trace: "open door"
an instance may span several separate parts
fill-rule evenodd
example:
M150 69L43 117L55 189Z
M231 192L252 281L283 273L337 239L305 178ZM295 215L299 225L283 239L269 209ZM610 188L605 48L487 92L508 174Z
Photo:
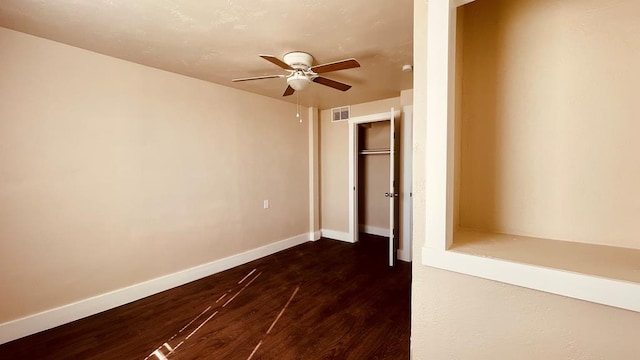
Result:
M396 228L396 216L398 213L398 192L396 186L396 161L395 157L396 151L396 126L395 122L394 109L391 109L390 120L390 132L389 136L390 140L389 175L389 192L385 194L389 201L389 262L389 266L394 266L397 256L397 242L396 237L398 232Z
M399 164L397 156L397 148L399 141L397 135L399 122L395 121L400 118L401 112L392 108L390 112L379 113L350 118L349 121L349 223L349 233L345 235L345 240L354 243L358 241L358 232L359 228L358 213L358 156L359 152L358 135L358 126L362 124L385 121L390 121L389 134L389 149L378 149L367 154L384 154L388 153L390 155L389 168L389 183L384 197L387 197L389 206L389 226L388 259L389 266L394 266L398 254L399 234L399 190L398 172Z

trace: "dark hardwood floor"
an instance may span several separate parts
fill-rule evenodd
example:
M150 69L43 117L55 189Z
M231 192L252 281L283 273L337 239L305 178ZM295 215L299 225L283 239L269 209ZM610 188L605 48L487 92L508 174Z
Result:
M411 265L403 262L392 268L387 265L386 238L365 235L357 245L325 239L301 245L229 270L87 318L5 344L0 346L0 359L222 359L226 360L271 359L409 359Z

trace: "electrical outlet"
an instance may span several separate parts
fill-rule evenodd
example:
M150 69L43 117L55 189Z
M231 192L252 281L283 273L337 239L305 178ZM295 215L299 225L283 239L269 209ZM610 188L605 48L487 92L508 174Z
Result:
M270 205L269 202L269 200L264 200L264 201L263 205L264 209L268 209Z

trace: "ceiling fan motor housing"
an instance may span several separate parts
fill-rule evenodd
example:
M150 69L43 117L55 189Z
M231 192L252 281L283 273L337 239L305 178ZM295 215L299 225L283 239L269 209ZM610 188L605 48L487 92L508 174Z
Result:
M297 71L287 78L287 82L289 86L291 86L294 90L299 91L305 89L311 82L311 81L308 76L306 76L303 72L299 71Z
M285 63L295 69L303 70L307 70L308 68L312 66L313 60L313 56L305 52L296 51L294 52L290 52L284 55L283 59Z

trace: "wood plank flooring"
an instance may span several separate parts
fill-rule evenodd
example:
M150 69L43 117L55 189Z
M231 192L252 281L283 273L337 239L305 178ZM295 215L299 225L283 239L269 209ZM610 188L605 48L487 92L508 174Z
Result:
M0 359L216 359L233 360L270 359L409 359L411 265L400 261L394 269L387 266L386 238L364 235L356 245L325 239L301 245L229 270L87 318L5 344L0 346Z

